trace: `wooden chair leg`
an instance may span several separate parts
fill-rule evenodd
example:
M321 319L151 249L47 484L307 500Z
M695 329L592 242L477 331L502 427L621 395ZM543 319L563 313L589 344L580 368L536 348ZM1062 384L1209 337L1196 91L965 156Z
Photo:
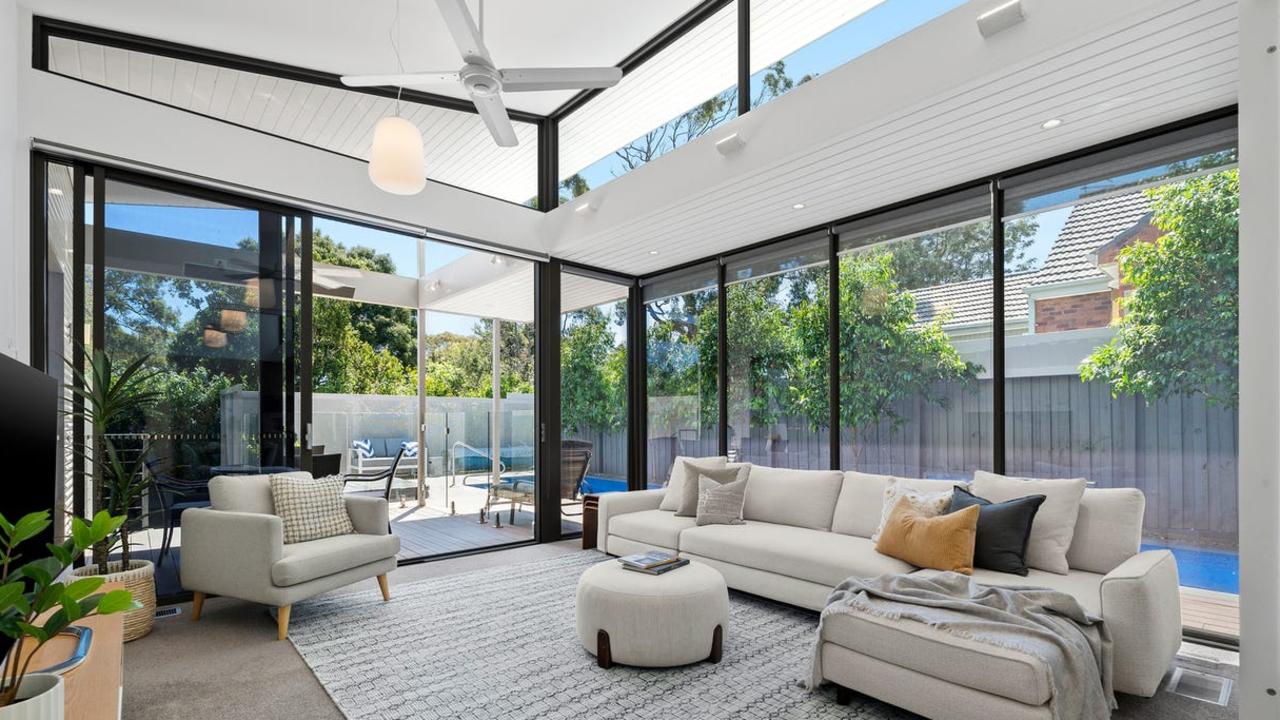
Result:
M598 666L605 669L612 668L612 663L609 635L606 630L600 629L597 635L597 658Z
M278 607L278 616L277 620L278 630L278 640L285 640L288 635L288 631L291 609L291 605L286 605Z
M714 630L712 648L708 660L713 663L718 663L722 660L723 638L723 629L721 625L717 625Z
M379 574L377 579L384 601L390 601L390 595L388 582L388 578L386 574Z
M839 705L847 705L851 703L853 699L854 691L841 685L836 685L836 700Z
M205 595L203 592L194 592L192 602L191 621L198 621L201 617Z

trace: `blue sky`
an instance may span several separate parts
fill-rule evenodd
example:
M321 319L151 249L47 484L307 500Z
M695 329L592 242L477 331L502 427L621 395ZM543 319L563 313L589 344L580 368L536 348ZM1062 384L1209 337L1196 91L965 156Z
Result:
M807 74L818 75L829 71L963 4L965 0L886 0L869 11L820 37L785 58L787 75L796 80ZM626 168L617 157L612 154L579 171L591 188L596 188L625 173ZM758 97L765 72L761 71L752 77L752 98ZM690 108L672 108L672 119Z

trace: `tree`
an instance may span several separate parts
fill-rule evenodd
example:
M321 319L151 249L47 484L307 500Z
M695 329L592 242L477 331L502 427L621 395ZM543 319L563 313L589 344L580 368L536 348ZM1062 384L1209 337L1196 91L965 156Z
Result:
M1117 335L1086 358L1080 369L1082 381L1099 380L1110 384L1113 394L1141 395L1149 402L1176 395L1202 395L1211 403L1234 408L1238 403L1238 318L1239 314L1238 257L1239 170L1232 169L1165 185L1146 191L1152 210L1152 222L1163 234L1153 242L1137 242L1118 253L1122 285L1131 289L1120 301L1120 318L1115 324Z
M592 431L609 432L625 426L626 382L625 346L617 344L610 328L610 319L600 307L592 307L561 314L561 425L565 434L580 434Z
M915 298L898 282L893 251L873 253L852 253L841 258L839 284L840 321L839 328L840 366L839 417L842 428L854 429L855 447L859 433L886 421L894 431L906 421L901 404L916 398L944 407L948 401L940 386L949 383L973 384L981 367L963 359L943 329L943 316L924 324L916 323ZM827 374L825 363L802 363L793 370L792 379L805 402L797 407L816 428L828 425ZM812 302L798 308L791 322L802 346L809 348L826 347L828 308L825 293L816 293Z
M906 240L896 240L886 252L892 252L896 283L905 288L914 289L991 277L992 273L992 237L990 221L980 221L934 231ZM1004 223L1004 266L1007 272L1018 272L1033 269L1035 259L1025 257L1038 229L1038 222L1033 218L1023 218Z

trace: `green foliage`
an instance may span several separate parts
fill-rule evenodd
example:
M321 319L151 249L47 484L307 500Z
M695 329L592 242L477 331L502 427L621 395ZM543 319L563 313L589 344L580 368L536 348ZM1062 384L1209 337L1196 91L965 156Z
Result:
M151 479L143 466L150 449L145 445L132 461L123 459L115 444L106 436L113 426L132 415L144 413L160 398L153 386L157 371L148 369L149 356L142 355L118 370L106 352L84 350L82 360L68 360L67 365L74 381L65 387L82 405L81 409L68 408L66 413L89 424L92 429L92 443L81 454L92 481L95 510L124 518L150 485ZM95 547L94 558L100 574L107 574L110 545L104 538ZM129 568L128 528L121 524L118 535L122 567Z
M561 407L563 432L568 435L597 431L608 432L626 427L626 382L627 376L625 344L617 343L610 327L610 318L601 308L594 307L562 314L561 343Z
M1085 360L1080 369L1083 381L1100 380L1109 383L1114 394L1142 395L1148 402L1174 395L1202 394L1208 402L1234 408L1238 403L1238 316L1238 248L1239 170L1232 169L1165 185L1146 191L1152 207L1154 225L1163 233L1155 242L1137 242L1119 253L1122 284L1133 289L1120 301L1121 314L1115 337Z
M140 607L126 589L97 594L104 581L103 577L88 577L65 583L56 580L88 548L102 543L121 530L125 517L113 516L104 510L97 513L90 524L78 517L72 517L72 537L59 544L47 544L50 556L31 560L17 567L18 546L45 531L51 523L48 510L29 514L11 523L0 514L0 633L14 641L0 679L0 707L13 704L22 681L30 669L31 660L37 650L69 625L86 617L116 613ZM32 650L22 662L18 659L27 649Z

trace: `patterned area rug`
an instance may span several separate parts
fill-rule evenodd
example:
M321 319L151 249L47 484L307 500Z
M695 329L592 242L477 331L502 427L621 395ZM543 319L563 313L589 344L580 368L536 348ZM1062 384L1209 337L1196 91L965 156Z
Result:
M391 603L383 603L376 589L320 598L295 606L290 638L343 713L352 720L413 718L592 719L620 718L674 720L686 718L903 718L916 717L864 697L843 708L835 703L832 690L812 695L799 684L807 674L817 614L731 592L731 617L721 664L702 663L673 669L600 668L576 638L574 599L578 575L603 556L591 550L559 558L424 580L396 587Z
M583 570L604 558L593 550L561 557L427 579L394 587L393 601L384 604L375 588L319 598L295 606L290 639L342 712L353 720L488 718L568 720L642 719L685 720L720 718L808 720L845 719L897 720L919 717L862 695L847 706L836 705L831 687L815 694L804 690L817 614L731 591L729 625L721 664L702 663L673 669L601 668L577 640L574 607L577 579ZM1236 692L1226 708L1162 691L1150 699L1122 696L1113 720L1235 720ZM1180 656L1178 664L1237 679L1238 668Z

